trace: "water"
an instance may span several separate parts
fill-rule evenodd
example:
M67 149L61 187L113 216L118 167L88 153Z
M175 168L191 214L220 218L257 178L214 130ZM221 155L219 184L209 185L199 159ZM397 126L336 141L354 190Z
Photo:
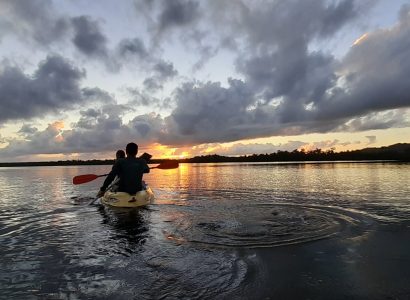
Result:
M154 170L144 177L156 194L155 202L146 208L136 210L107 208L88 204L102 183L102 179L74 187L71 182L73 176L88 173L105 174L110 166L0 168L0 299L258 299L281 298L343 299L347 298L368 299L407 299L410 294L410 243L408 238L410 231L410 164L390 163L314 163L308 164L183 164L176 170Z

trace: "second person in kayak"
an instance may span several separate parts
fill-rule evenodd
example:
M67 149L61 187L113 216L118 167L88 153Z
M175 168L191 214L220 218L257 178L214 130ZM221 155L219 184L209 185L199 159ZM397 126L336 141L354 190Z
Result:
M103 195L108 187L117 175L119 177L118 188L118 192L125 192L133 195L137 192L143 189L142 184L143 173L149 173L150 170L145 159L137 158L138 148L137 144L133 143L129 143L126 147L126 158L117 160L108 176L105 180L97 196L100 197Z

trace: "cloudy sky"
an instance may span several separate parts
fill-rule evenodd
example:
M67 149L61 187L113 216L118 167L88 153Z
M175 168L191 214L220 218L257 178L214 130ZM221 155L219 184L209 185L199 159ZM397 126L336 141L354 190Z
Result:
M238 155L313 148L344 150L383 146L401 142L410 142L410 0L269 0L208 0L99 0L0 0L0 161L11 161L110 158L130 141L138 143L141 149L158 157L179 157L207 154Z

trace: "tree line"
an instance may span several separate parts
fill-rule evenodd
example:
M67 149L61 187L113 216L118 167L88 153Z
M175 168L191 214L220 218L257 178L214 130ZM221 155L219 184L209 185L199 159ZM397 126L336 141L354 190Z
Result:
M214 155L198 156L182 160L179 162L196 163L219 162L279 162L312 161L346 161L381 160L386 161L390 160L397 161L410 161L410 144L396 144L388 147L376 148L367 148L359 150L335 152L334 149L325 150L317 149L312 150L296 149L292 151L282 151L280 150L274 153L257 154L238 156L224 156L213 154Z
M376 148L367 148L358 150L335 152L334 149L324 150L319 149L309 150L300 150L296 149L292 151L278 151L273 153L245 155L241 156L223 156L215 154L175 160L181 163L207 163L230 162L287 162L320 161L361 161L365 160L384 161L397 161L410 162L410 144L397 144L386 147ZM36 166L63 166L86 165L112 165L115 161L111 159L101 160L71 160L59 161L37 162L24 162L0 163L0 167ZM154 164L160 163L167 159L151 159L149 163Z

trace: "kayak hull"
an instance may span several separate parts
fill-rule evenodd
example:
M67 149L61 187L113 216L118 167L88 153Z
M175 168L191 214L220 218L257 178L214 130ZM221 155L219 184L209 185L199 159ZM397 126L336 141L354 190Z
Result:
M147 187L146 190L139 191L135 195L131 195L127 193L123 192L117 192L107 191L101 199L102 204L114 207L122 207L131 208L144 206L149 204L154 200L154 195L150 187Z

